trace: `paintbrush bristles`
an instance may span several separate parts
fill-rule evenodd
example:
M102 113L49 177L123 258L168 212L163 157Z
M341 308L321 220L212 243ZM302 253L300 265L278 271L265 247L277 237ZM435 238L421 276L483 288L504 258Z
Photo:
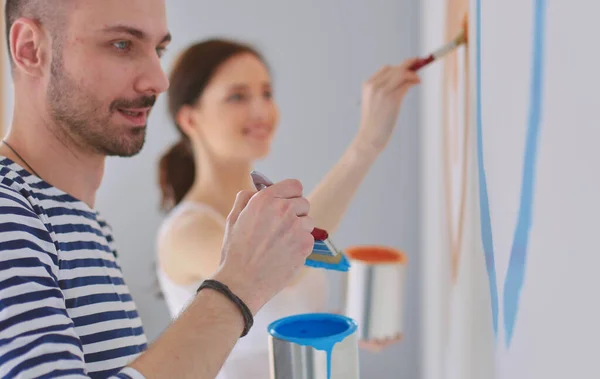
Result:
M465 13L462 24L462 32L464 40L464 43L468 44L469 26L469 18L468 13Z
M455 45L458 46L466 42L466 34L464 28L454 40Z
M318 254L313 253L305 260L305 265L310 267L331 270L346 272L350 269L350 263L348 259L341 253L334 257L330 256L325 256Z
M434 60L437 60L443 57L461 45L467 43L468 37L468 31L467 20L466 15L463 24L463 28L455 38L451 41L433 53Z
M307 259L309 260L323 262L331 264L337 264L342 260L342 256L343 255L339 254L335 256L330 256L318 254L311 254Z
M440 48L432 54L432 55L436 61L437 60L443 57L452 51L465 42L464 33L461 32L457 37L445 45Z

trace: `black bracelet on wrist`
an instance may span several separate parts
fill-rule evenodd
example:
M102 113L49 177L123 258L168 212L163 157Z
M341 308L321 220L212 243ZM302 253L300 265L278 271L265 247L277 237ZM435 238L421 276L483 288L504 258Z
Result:
M222 293L224 295L237 305L241 312L244 319L244 329L241 335L242 338L247 334L252 326L254 321L253 316L250 310L242 300L237 296L224 284L216 280L208 279L203 281L197 291L198 292L204 288L210 288Z

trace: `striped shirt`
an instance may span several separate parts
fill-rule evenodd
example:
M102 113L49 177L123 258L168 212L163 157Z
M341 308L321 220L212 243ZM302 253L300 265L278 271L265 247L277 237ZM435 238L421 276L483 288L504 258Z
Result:
M142 374L126 366L147 348L147 341L135 306L118 264L110 228L97 212L80 201L31 174L9 159L0 156L0 377L41 378L64 376L79 378L141 378Z

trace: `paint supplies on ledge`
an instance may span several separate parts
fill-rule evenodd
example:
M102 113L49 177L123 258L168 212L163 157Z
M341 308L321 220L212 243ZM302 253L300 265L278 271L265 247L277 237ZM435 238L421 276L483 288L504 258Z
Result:
M268 326L269 336L270 364L271 379L360 379L357 333L357 325L355 321L342 315L323 313L312 313L289 316L278 320Z
M402 339L404 332L405 295L407 266L407 256L402 252L389 246L367 245L347 247L346 253L351 263L352 267L345 279L345 315L355 320L358 325L358 335L360 341L381 341L394 342Z
M270 364L271 379L360 379L358 353L359 341L364 341L387 344L401 340L404 332L403 326L404 298L407 259L404 253L387 246L363 245L350 247L346 251L352 266L346 278L345 303L345 315L322 313L300 314L282 318L270 324L268 328L269 338Z

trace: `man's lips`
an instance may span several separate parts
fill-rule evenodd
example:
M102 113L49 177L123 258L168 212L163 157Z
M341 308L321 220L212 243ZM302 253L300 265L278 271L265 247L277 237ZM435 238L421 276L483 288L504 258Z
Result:
M151 108L147 107L145 108L119 108L117 109L121 115L136 125L141 126L146 125L147 117Z

